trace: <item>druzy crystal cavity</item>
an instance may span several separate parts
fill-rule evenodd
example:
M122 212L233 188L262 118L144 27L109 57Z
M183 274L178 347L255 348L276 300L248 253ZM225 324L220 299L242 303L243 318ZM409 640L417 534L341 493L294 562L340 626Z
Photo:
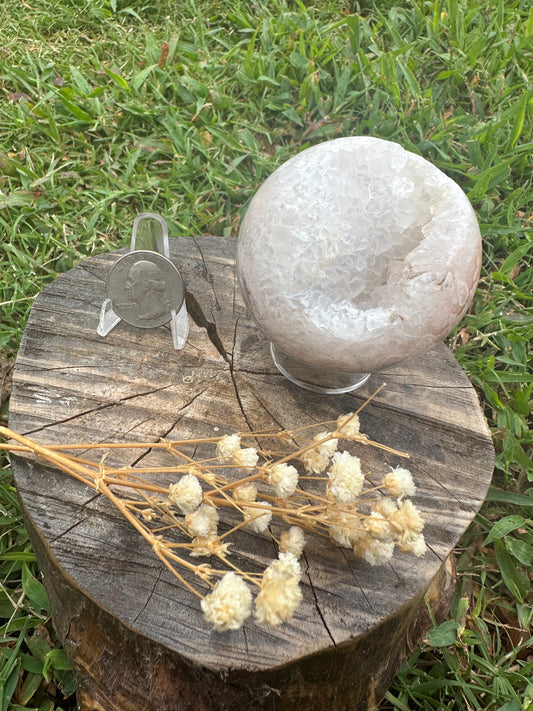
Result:
M243 294L251 313L277 349L304 365L326 372L345 373L377 372L419 355L444 336L458 323L471 301L479 276L481 257L481 237L474 211L461 188L430 162L395 143L371 137L348 137L328 141L304 150L283 164L263 183L252 200L243 221L238 240L237 270Z

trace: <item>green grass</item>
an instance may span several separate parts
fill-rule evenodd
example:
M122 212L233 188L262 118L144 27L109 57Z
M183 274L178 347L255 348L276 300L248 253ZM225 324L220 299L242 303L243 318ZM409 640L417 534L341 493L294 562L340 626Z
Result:
M141 210L155 210L168 218L172 237L202 233L237 235L240 218L256 189L277 166L307 145L342 135L370 134L396 141L434 162L464 188L478 214L484 240L483 276L472 308L449 341L479 393L494 439L498 459L489 499L457 550L460 578L450 621L434 628L402 669L381 708L385 709L486 709L505 711L533 709L531 630L533 547L533 437L530 430L532 378L530 343L533 336L532 282L533 14L528 0L456 0L266 1L72 0L4 0L0 9L3 45L0 49L0 305L0 350L12 361L33 299L58 274L92 254L128 244L133 216ZM56 647L45 599L5 461L0 499L0 710L70 708L72 684L63 653Z

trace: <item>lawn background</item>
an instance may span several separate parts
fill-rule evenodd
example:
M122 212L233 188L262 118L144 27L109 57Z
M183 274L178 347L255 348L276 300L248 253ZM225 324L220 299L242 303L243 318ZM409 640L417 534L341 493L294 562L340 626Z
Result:
M403 667L381 708L386 709L482 709L517 711L533 709L533 651L531 647L533 543L532 435L529 428L532 382L530 343L533 333L532 285L533 13L528 0L297 1L63 0L4 0L0 9L0 305L0 379L3 421L7 420L10 370L33 298L58 274L92 254L128 245L133 217L140 211L156 211L167 218L173 238L198 234L237 235L240 219L256 189L277 166L305 147L337 136L370 135L396 141L433 162L463 187L479 217L484 243L482 276L473 306L448 341L478 392L498 451L495 474L486 504L456 550L459 578L450 620L434 628ZM8 463L4 458L0 478L0 711L74 709L72 674L49 621L48 605L22 521Z

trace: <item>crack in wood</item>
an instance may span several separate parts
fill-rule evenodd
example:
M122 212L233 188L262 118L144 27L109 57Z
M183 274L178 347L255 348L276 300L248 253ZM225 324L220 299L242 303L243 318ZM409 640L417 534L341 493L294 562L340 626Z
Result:
M464 426L451 422L444 422L438 418L438 415L433 416L425 412L421 414L412 410L402 409L383 400L374 399L373 406L377 409L382 409L391 412L397 416L401 413L402 418L406 418L414 422L418 421L424 424L418 429L422 430L433 424L441 430L447 430L454 433L454 439L461 441L464 432L471 434L473 430L466 423ZM486 439L487 443L492 443L492 439L487 429L483 434ZM482 433L476 432L478 436ZM480 416L480 423L482 421Z
M230 374L238 404L246 423L250 431L253 432L254 428L252 423L250 422L243 404L239 391L236 379L233 365L234 361L234 356L236 345L239 320L237 317L234 327L231 361L229 361L230 370Z
M400 585L405 586L405 581L400 574L399 574L394 565L390 560L388 563L388 567L390 568L392 572L395 576L399 584ZM397 587L399 586L394 586Z
M268 415L277 425L280 429L280 432L285 432L287 431L283 424L279 420L275 414L267 407L261 398L255 390L254 392L254 396L264 410ZM297 446L297 442L295 438L291 436L291 439L295 446Z
M94 364L68 366L64 365L55 367L44 367L40 365L31 368L28 364L22 362L17 364L17 371L19 371L19 377L24 374L30 374L42 372L48 373L55 372L64 372L90 369L94 368Z
M309 563L307 557L304 552L302 555L306 563L306 568L305 573L307 578L309 582L309 586L313 596L316 609L322 623L334 647L336 648L337 644L328 626L321 609L318 600L317 594L312 581L309 568L310 568Z
M466 501L461 497L445 486L441 480L436 478L429 472L424 472L427 477L436 485L442 489L450 498L454 500L459 504L465 507L469 511L473 512L474 514L478 512L478 507Z
M92 517L89 515L84 518L76 522L59 534L50 539L50 544L56 543L60 539L82 524L89 520ZM95 500L93 496L91 500ZM85 507L85 503L81 508Z
M371 601L360 582L355 573L352 566L352 560L348 558L347 551L341 547L341 553L345 560L347 566L357 587L361 593L370 610L371 610L373 614L378 614L376 609L373 605Z
M282 424L275 415L265 404L257 395L255 392L254 395L265 411L268 415L276 424L279 428L281 432L286 432ZM287 433L287 437L296 445L297 445L295 438L291 436Z
M216 323L208 320L199 303L195 297L190 292L186 292L185 299L188 312L195 324L200 328L205 329L209 339L225 361L229 363L229 356L217 331Z
M173 384L169 384L161 387L144 392L125 396L111 402L101 403L97 406L83 411L62 419L55 420L54 422L48 424L44 424L37 428L24 432L25 436L32 434L38 433L56 425L71 422L79 418L110 408L120 406L126 402L138 398L145 397L148 395L152 395L167 389L173 387Z
M243 625L242 632L243 636L245 645L246 655L248 658L249 654L249 649L247 635L246 633L246 629Z
M162 572L163 572L161 568L159 568L156 578L153 583L152 588L143 606L136 615L131 624L136 624L137 621L142 614L147 608L155 593L155 590L161 578Z
M179 417L175 420L171 426L166 429L164 433L158 436L159 441L164 440L173 430L183 417L184 411L189 408L191 404L207 390L207 388L205 388L199 392L194 394L187 403L182 406L179 411ZM130 466L135 466L145 458L154 449L151 447L141 454L134 460Z
M200 256L202 263L202 271L203 277L207 280L209 280L210 273L205 259L202 250L194 236L192 236L191 239L197 250Z
M119 431L122 439L128 439L128 435L139 427L143 425L148 422L152 421L153 417L152 414L144 419L135 423L134 425L127 429ZM105 442L105 439L100 440Z
M104 277L101 273L101 269L95 270L85 267L87 266L77 265L76 270L82 271L96 279L104 284L106 283L107 279L107 272ZM123 251L125 250L120 250L114 253L118 259L119 252ZM108 265L106 259L106 268Z
M238 286L238 283L236 269L234 269L233 272L233 283L232 306L232 314L235 314L236 312L237 296L237 292L241 292Z
M272 370L265 369L263 370L253 370L246 368L236 367L234 371L244 375L257 376L261 377L262 376L270 377L270 378L274 377L278 378L280 375L278 371L273 367Z
M443 563L446 560L447 556L445 557L443 557L436 552L434 548L430 545L426 543L427 547L428 550L432 552L435 557Z
M86 508L94 501L98 499L101 495L98 491L80 506L81 510L82 510Z
M462 391L469 392L471 388L469 385L433 385L422 382L412 382L407 383L414 388L423 388L424 390L431 389L439 391L439 390L443 390ZM402 394L402 391L389 386L387 388L387 392ZM395 375L394 377L396 381L403 376L399 375ZM386 379L385 373L381 375ZM407 375L404 377L408 377Z
M193 235L192 240L196 247L200 255L202 261L203 269L203 275L206 280L209 284L213 293L214 300L217 310L220 310L220 304L216 292L214 288L213 271L212 269L209 269L202 250L200 246Z

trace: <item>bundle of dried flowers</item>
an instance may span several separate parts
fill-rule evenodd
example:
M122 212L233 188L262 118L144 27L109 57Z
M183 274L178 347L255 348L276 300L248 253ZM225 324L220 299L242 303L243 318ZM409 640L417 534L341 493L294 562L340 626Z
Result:
M300 559L309 534L327 537L340 546L351 548L356 555L371 565L381 565L390 560L396 547L403 552L421 556L426 552L422 517L410 499L416 489L411 473L404 467L391 468L379 485L365 486L365 475L359 457L339 447L339 442L352 442L377 447L403 458L407 455L379 444L360 432L359 412L340 416L330 429L318 432L302 447L294 443L296 435L301 439L309 428L282 432L234 434L209 439L150 443L43 446L5 428L0 428L0 433L20 444L0 445L7 449L30 452L46 460L106 496L152 547L158 557L187 588L200 598L204 618L218 631L238 629L251 615L255 603L255 618L259 624L277 625L290 619L302 600ZM275 539L279 548L278 556L261 574L244 572L231 562L229 537L241 527ZM133 468L114 468L105 464L105 455L96 463L67 454L65 450L106 448L110 449L140 447L166 450L181 462L171 467ZM216 448L213 459L194 461L181 451L190 443L212 443ZM265 437L284 445L284 454L244 445L243 441L259 441ZM139 475L178 473L180 478L168 486L161 486ZM219 533L220 515L225 510L232 510L240 519L224 533ZM182 573L191 570L209 588L207 593L196 588ZM224 563L224 571L208 563L197 564L193 559L212 556ZM270 529L273 519L287 526L276 539ZM253 601L252 588L259 589Z

